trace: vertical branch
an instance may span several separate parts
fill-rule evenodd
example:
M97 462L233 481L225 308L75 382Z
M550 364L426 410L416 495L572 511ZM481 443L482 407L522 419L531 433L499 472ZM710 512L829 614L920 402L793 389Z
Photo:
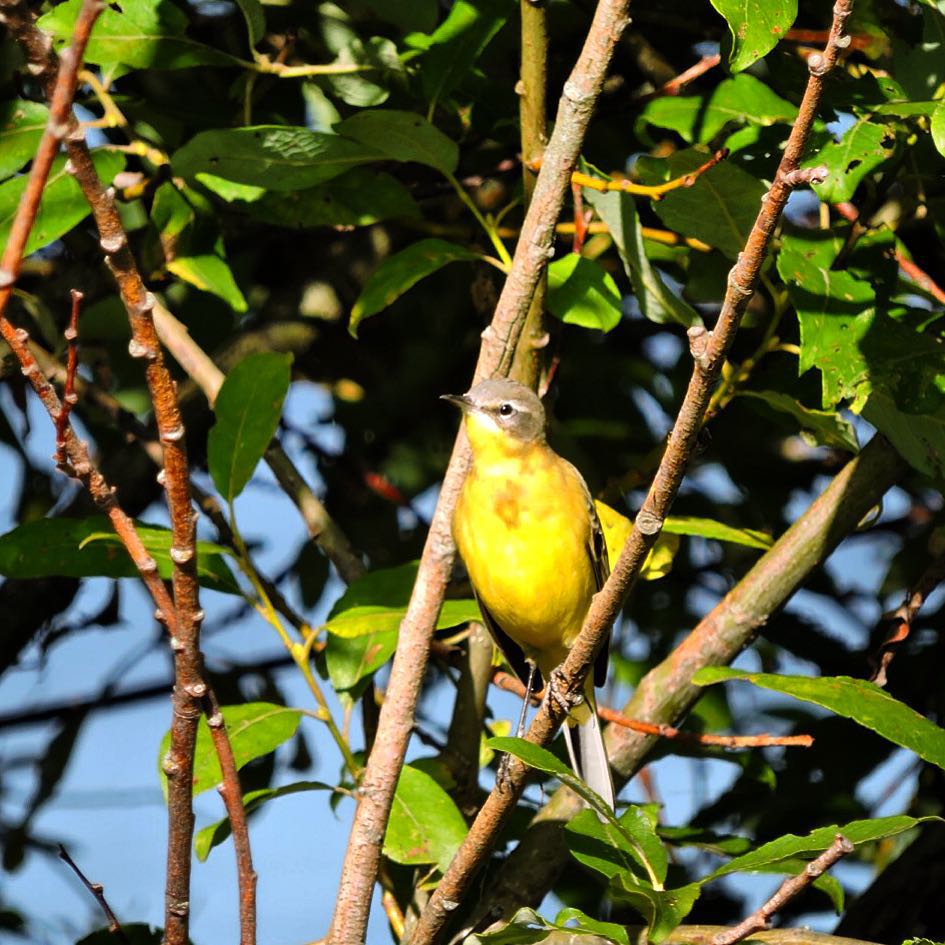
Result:
M541 166L548 141L547 130L547 66L548 44L546 0L519 0L520 16L521 54L520 77L516 90L519 97L520 134L523 180L524 205L527 209L531 201L537 179L537 168ZM514 367L509 374L532 388L537 386L541 372L541 350L548 343L544 327L544 302L547 280L543 275L535 289L523 329L523 342L516 347Z
M455 443L421 559L417 578L402 625L385 701L380 713L377 737L366 767L340 879L336 908L328 938L329 945L360 945L365 939L371 899L378 868L381 846L397 779L405 755L429 653L429 645L455 555L449 524L469 462L468 444L461 432ZM474 379L508 374L534 293L552 252L555 228L569 182L615 47L627 23L628 0L600 0L583 48L562 93L556 122L515 251L511 268L490 325L484 333Z

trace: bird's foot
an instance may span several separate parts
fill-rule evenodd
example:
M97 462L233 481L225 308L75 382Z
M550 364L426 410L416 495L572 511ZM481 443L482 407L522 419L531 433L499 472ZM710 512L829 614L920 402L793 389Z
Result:
M559 667L551 671L546 685L544 699L560 708L564 713L568 713L585 699L581 691L570 691L567 684L569 680L565 676Z
M504 753L499 763L496 779L496 787L500 793L510 793L512 787L510 770L511 760L511 755Z

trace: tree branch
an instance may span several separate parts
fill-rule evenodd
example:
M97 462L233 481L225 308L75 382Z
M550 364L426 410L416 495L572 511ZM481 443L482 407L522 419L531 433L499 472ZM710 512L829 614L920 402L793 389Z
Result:
M108 931L114 935L117 941L130 945L129 940L116 916L106 899L104 893L104 888L101 884L90 881L71 857L61 843L58 848L58 855L72 870L95 899L105 916L108 924Z
M398 775L405 755L428 656L432 631L452 568L455 550L450 533L451 517L468 464L468 445L462 432L456 441L424 548L416 583L402 624L386 698L379 717L377 737L366 768L339 885L336 908L329 934L329 945L359 945L364 941L373 887L377 873L380 849ZM577 63L564 87L556 122L516 248L511 267L490 326L485 330L474 379L507 374L536 289L553 250L554 229L580 149L616 43L627 23L628 0L601 0Z
M801 873L785 879L779 888L762 906L736 926L718 933L711 938L710 945L733 945L756 932L766 930L772 917L840 859L854 851L854 845L842 835L838 833L830 847L823 853L809 863Z

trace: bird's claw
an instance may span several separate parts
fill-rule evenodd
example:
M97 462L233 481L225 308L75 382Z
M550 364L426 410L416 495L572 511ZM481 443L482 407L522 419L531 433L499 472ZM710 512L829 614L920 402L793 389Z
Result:
M567 679L559 666L551 672L546 686L544 699L560 708L564 713L568 713L585 699L580 691L568 690Z

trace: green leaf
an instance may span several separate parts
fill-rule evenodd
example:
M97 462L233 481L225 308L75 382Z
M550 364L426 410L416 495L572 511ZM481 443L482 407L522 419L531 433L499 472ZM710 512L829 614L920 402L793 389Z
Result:
M392 81L405 78L405 70L394 43L385 37L371 37L365 41L355 37L340 50L333 64L358 66L366 71L349 74L327 75L322 78L322 82L337 97L348 104L362 108L382 104L390 96L389 85Z
M746 854L736 857L718 868L699 882L704 884L724 876L739 872L763 871L782 862L799 857L813 858L825 851L833 843L837 833L842 833L854 846L894 836L915 827L924 822L941 820L936 817L915 818L903 815L854 821L842 826L829 826L818 828L804 837L789 834L765 844Z
M194 256L176 256L166 263L166 268L177 277L199 289L217 296L239 314L247 311L248 305L233 276L231 269L225 260L217 255L208 253Z
M624 846L644 869L651 887L661 890L666 868L665 852L654 831L654 823L647 828L638 811L629 813L626 823L622 817L618 820L608 804L566 765L548 750L533 744L522 738L501 736L488 739L487 746L497 751L501 751L514 755L530 767L553 775L590 805L607 827L616 832ZM658 852L654 853L654 847L659 847Z
M409 764L402 768L395 792L384 841L383 853L395 862L407 865L434 864L444 872L467 834L467 826L459 810L449 796L431 776Z
M574 253L569 254L551 263L548 268L548 288L546 305L549 311L565 323L608 332L620 322L622 315L620 293L612 277L596 262Z
M696 536L719 541L742 545L766 551L773 545L773 538L766 533L757 530L734 527L711 519L689 516L670 516L664 521L663 532L671 534Z
M776 391L758 391L744 390L738 392L738 396L761 400L776 411L793 417L806 435L817 444L854 453L858 452L859 446L853 425L839 415L836 411L808 408L792 397L784 393Z
M197 179L203 173L241 184L259 187L274 191L292 191L314 186L338 176L355 166L378 160L382 155L367 145L339 135L312 131L305 128L280 125L263 125L231 129L217 129L200 132L172 155L171 162L174 173L186 178Z
M246 23L249 45L254 48L265 36L266 24L264 10L260 0L235 0L243 16Z
M805 162L804 167L825 165L829 170L829 175L824 182L812 187L822 201L833 203L851 200L861 181L894 156L896 145L895 133L889 128L865 119L859 119L845 131L840 142L831 142L819 149L815 156Z
M729 67L733 73L742 71L767 54L794 23L797 15L797 0L711 0L713 6L727 22L731 36L732 46L729 58Z
M732 679L743 679L762 688L784 693L798 699L819 705L837 714L852 720L894 743L914 752L927 761L945 769L945 731L908 706L889 695L886 691L867 681L848 677L824 677L816 678L747 672L724 667L711 667L700 670L693 679L696 684L705 685Z
M945 476L945 348L940 341L877 309L876 292L871 284L850 272L830 269L840 247L836 238L804 235L785 235L777 265L799 317L801 346L799 368L802 373L815 366L821 371L824 407L832 408L844 401L878 428L916 469L932 476Z
M200 65L235 66L239 60L221 51L188 38L185 34L188 16L173 3L165 0L122 0L121 6L108 6L97 21L85 54L86 62L104 65L119 63L142 69L177 69ZM57 48L70 41L82 0L66 0L39 19L37 23L40 28L52 34Z
M681 298L669 290L646 256L644 243L634 200L629 194L615 191L602 193L584 189L584 199L597 213L606 225L614 241L632 285L635 297L645 317L656 323L676 322L686 327L703 324L700 316Z
M139 577L139 572L104 515L85 518L45 518L23 524L0 537L0 575L13 578L34 578L55 576L76 577ZM232 572L224 559L227 549L208 542L197 542L197 573L201 586L228 593L240 593ZM136 529L145 547L157 564L159 573L164 580L172 577L174 565L169 555L173 537L168 529L136 522Z
M478 58L502 26L515 7L507 0L456 0L447 17L430 37L421 72L423 91L432 108L438 102L445 100L462 80L467 77Z
M405 187L389 174L365 168L357 168L346 173L327 184L303 190L285 193L267 193L249 203L236 204L235 208L244 212L256 219L278 226L296 229L306 229L324 226L341 227L365 226L390 218L412 219L420 216L418 206Z
M390 568L373 570L352 583L334 605L323 628L337 636L350 639L370 634L379 634L398 630L406 611L419 566L419 561ZM473 620L481 620L481 614L474 600L447 600L443 603L435 628L442 629L460 625Z
M593 919L580 910L574 907L566 907L559 912L555 919L555 926L566 927L571 932L577 931L586 932L621 945L630 945L630 937L626 927L617 923ZM570 923L576 923L572 927Z
M936 106L931 118L930 129L933 142L940 154L945 155L945 102L936 102Z
M27 161L31 160L46 126L48 118L48 110L45 105L20 99L14 99L0 103L0 179L6 178L20 170Z
M332 786L319 781L300 781L274 788L265 788L248 792L243 797L244 810L248 814L275 798L303 792L320 791L333 791ZM203 828L196 833L194 840L194 850L199 861L204 862L213 848L224 842L231 834L230 818L226 817Z
M655 212L670 229L701 240L718 249L730 259L735 259L743 247L758 213L765 186L758 180L730 162L722 162L699 176L693 186L673 189L654 205ZM679 152L666 160L640 158L638 165L644 183L659 183L686 175L705 163L709 155L702 151L691 150Z
M254 759L268 754L295 735L302 714L300 710L265 702L258 702L223 707L222 711L237 770ZM201 717L198 725L193 774L193 794L197 795L216 786L223 779L220 766L205 717ZM161 772L161 784L166 796L166 777L161 766L170 745L170 732L167 732L161 742L158 761Z
M339 613L323 625L323 629L339 637L352 638L398 630L406 612L406 603L402 606L368 605L351 607ZM436 625L437 630L461 625L472 620L481 620L481 614L474 600L447 600L442 605Z
M337 132L370 148L395 161L419 163L433 168L449 176L457 169L459 158L459 149L457 144L419 114L388 109L360 110L336 126Z
M637 122L675 131L689 143L704 143L710 141L729 123L759 127L767 127L779 123L792 123L796 117L798 108L779 96L768 86L750 74L743 73L721 82L707 100L701 96L662 96L649 101L640 114Z
M612 878L607 889L614 899L628 903L645 918L648 926L647 941L653 945L659 945L682 921L692 909L701 892L700 885L695 883L674 889L656 891L635 884L630 874L622 873Z
M362 680L370 676L388 661L395 651L399 634L397 629L390 630L370 631L357 636L346 637L335 634L330 635L326 642L325 657L327 670L333 687L337 692L354 690ZM399 611L401 619L404 611Z
M348 331L356 337L360 323L365 319L385 309L419 281L450 263L458 261L472 261L480 259L480 254L461 246L436 238L422 239L387 258L368 279L352 309Z
M38 214L25 248L24 257L62 237L86 217L91 211L75 179L65 171L66 157L61 155L53 163L47 184L44 189ZM10 230L19 202L27 183L27 175L20 175L0 183L0 245L5 245L9 238ZM93 161L98 175L106 186L124 168L125 162L123 155L112 152L96 151L93 155Z
M666 850L656 831L656 809L631 805L621 815L617 822L622 830L608 822L603 822L592 810L583 810L565 826L570 853L581 863L600 872L608 878L627 870L635 872L642 881L651 883L654 878L658 887L665 883L668 861Z
M216 488L228 503L242 491L276 432L283 405L291 380L291 354L261 352L248 355L231 370L219 392L214 407L216 422L208 437L208 466Z

